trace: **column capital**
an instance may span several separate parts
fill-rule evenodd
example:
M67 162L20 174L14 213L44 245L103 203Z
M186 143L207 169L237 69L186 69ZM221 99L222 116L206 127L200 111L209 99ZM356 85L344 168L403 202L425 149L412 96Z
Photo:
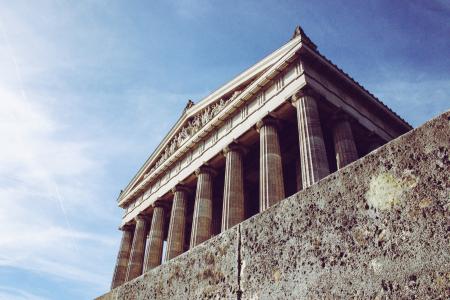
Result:
M217 171L215 170L207 164L204 164L204 165L200 167L196 170L195 169L195 174L197 177L201 174L206 173L210 174L211 176L215 176L217 173Z
M191 189L186 186L182 184L177 184L176 186L171 189L171 191L174 195L177 191L181 191L187 193L191 193L192 191Z
M137 222L140 221L147 221L147 216L146 216L142 214L137 214L139 215L135 216L134 220Z
M315 98L317 97L317 93L310 88L303 88L294 93L291 97L291 102L294 106L295 102L296 102L302 98L307 96Z
M272 116L268 115L256 123L256 130L259 132L261 128L262 127L266 125L271 125L277 127L275 128L279 128L280 124L279 120L276 118Z
M155 202L150 205L154 208L160 207L165 209L170 205L167 203L168 202L161 199L159 197Z
M242 145L236 142L232 142L222 150L223 155L225 155L229 152L232 151L236 151L244 155L248 152L248 149Z
M119 226L118 230L123 231L132 231L134 226L130 224L125 224L120 226Z

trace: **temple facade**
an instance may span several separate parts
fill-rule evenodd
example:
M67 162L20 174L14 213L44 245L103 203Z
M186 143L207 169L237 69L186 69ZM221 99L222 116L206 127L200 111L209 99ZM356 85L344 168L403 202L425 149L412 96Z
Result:
M355 161L384 144L411 130L411 126L319 52L315 45L298 26L291 40L274 52L199 102L189 101L180 118L128 185L119 195L118 204L125 211L119 228L123 233L111 287L113 289L172 259L254 215L266 210L279 201L314 184L323 178Z

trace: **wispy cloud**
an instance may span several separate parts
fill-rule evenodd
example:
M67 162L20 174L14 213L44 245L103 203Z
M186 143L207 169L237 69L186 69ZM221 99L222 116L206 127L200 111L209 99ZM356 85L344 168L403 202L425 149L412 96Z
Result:
M71 207L71 202L87 201L93 198L93 194L87 199L75 199L66 192L71 190L71 181L81 180L96 168L102 167L87 152L89 142L78 141L56 138L59 126L44 108L0 87L0 133L4 143L0 150L0 215L2 222L0 229L0 265L48 273L54 276L76 278L87 281L101 283L99 271L83 262L83 255L90 246L86 247L85 241L106 247L115 244L109 239L73 228L70 219L74 212L68 212L65 207L66 201ZM78 249L80 244L84 249Z
M20 289L13 288L2 286L0 286L0 299L17 300L42 300L46 299L34 294L25 291Z

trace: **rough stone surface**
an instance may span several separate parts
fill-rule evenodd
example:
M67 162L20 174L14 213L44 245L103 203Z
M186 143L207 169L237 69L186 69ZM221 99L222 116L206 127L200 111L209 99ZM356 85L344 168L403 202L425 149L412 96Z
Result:
M332 299L337 298L388 299L448 299L450 295L450 187L449 176L450 112L392 142L305 190L281 202L267 211L241 224L241 264L240 285L243 299Z
M153 269L139 277L113 290L109 293L96 299L104 300L141 299L236 299L236 294L238 290L238 265L237 261L238 237L238 227L235 227L197 246L193 249Z
M166 263L100 297L101 300L118 299L341 299L448 299L450 295L450 186L449 171L450 111L382 147L304 190Z

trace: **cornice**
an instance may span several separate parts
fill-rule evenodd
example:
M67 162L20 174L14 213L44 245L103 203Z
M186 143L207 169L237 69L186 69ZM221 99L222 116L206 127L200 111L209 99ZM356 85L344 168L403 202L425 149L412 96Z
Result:
M340 68L316 49L312 49L305 45L302 50L307 52L313 56L331 69L336 73L343 79L352 86L361 92L367 97L371 99L379 108L396 119L401 122L403 126L409 130L414 128L405 120L396 113L373 94L348 74Z

